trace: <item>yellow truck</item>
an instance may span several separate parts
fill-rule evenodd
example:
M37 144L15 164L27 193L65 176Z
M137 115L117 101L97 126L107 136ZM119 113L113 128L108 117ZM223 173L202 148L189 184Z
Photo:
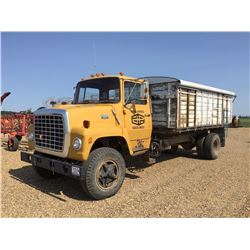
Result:
M185 149L197 148L198 157L212 159L217 159L220 146L224 146L228 123L232 118L232 103L236 95L232 92L169 77L152 77L136 78L125 76L121 74L113 76L97 74L77 82L73 102L69 104L56 104L51 108L43 108L34 112L34 128L29 134L28 138L35 148L34 153L21 152L21 159L32 164L36 172L43 178L53 178L64 175L79 179L84 192L93 199L102 199L112 196L118 192L124 181L127 161L130 157L139 156L145 161L149 160L149 157L158 158L162 152L167 150L176 151L180 145Z

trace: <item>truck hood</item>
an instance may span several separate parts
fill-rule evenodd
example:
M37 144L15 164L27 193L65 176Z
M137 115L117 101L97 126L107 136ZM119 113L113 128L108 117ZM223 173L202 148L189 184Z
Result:
M67 111L68 115L69 123L69 125L71 129L75 127L77 128L82 127L83 127L83 121L86 120L90 122L90 128L106 127L115 126L116 123L114 115L112 111L113 109L115 112L115 108L113 104L80 104L82 105L76 104L72 104L68 105L57 105L53 108L51 109L59 109Z

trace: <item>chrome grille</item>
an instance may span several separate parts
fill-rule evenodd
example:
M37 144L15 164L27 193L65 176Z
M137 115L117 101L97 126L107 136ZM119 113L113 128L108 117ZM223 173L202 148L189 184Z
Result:
M50 115L44 114L46 115L35 115L35 121L34 125L35 131L35 144L37 147L51 150L60 152L63 151L64 143L64 123L63 116L60 114L48 114Z

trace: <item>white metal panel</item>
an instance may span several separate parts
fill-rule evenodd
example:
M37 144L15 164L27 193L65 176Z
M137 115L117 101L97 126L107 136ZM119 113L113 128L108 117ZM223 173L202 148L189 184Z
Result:
M206 126L220 126L226 123L230 123L232 118L232 102L235 96L233 92L223 90L199 84L183 81L181 83L177 82L165 82L155 83L150 85L150 93L152 101L153 113L153 126L155 127L159 126L169 128L187 128Z
M230 123L232 118L232 103L233 97L216 93L209 91L202 90L192 91L187 89L181 88L179 97L180 99L180 107L179 111L180 115L180 128L200 126L214 126L221 125L224 123Z
M180 87L187 87L201 90L205 90L213 92L220 93L232 96L235 96L235 93L230 91L225 90L213 87L202 84L197 83L183 80L179 80L180 82Z

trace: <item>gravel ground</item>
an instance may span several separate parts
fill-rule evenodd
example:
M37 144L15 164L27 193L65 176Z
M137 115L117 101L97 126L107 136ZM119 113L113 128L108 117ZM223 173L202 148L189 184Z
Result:
M187 152L180 149L175 155L164 154L158 163L147 165L143 163L135 162L135 167L127 171L126 178L122 187L118 194L108 199L100 201L91 201L84 194L78 181L65 177L54 180L44 180L37 176L30 165L20 161L20 151L14 152L6 151L2 146L1 150L2 156L2 186L1 217L8 217L250 217L249 180L250 154L250 128L238 128L236 129L229 129L229 133L225 147L221 149L219 159L212 161L198 159L195 152ZM23 145L20 150L26 150Z

